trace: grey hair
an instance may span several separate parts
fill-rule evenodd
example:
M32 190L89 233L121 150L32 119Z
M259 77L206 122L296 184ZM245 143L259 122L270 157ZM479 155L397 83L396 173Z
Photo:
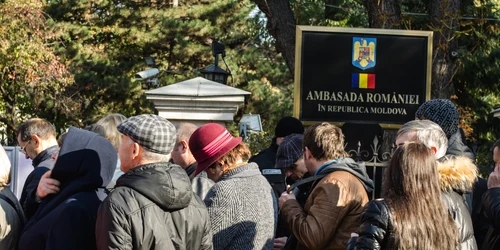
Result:
M446 155L446 153L448 146L448 140L446 135L439 125L429 120L414 120L404 124L398 131L397 136L407 133L415 132L416 136L415 140L424 144L428 147L435 147L437 151L436 152L436 158L440 158Z
M144 160L151 162L169 162L171 157L171 154L161 154L149 151L149 150L141 146L141 147L143 150L142 156ZM128 144L131 144L136 143L133 140L130 140Z
M184 123L181 123L176 126L177 136L177 142L179 142L183 140L188 141L191 136L198 127L195 124L183 122Z
M152 152L143 147L143 156L142 154L143 159L148 161L151 162L169 162L170 160L170 154L161 154Z

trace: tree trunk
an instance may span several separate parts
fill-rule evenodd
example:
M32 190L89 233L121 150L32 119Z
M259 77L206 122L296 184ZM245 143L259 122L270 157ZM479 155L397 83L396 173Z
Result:
M454 38L454 34L459 28L459 20L460 0L432 0L429 4L430 27L434 31L433 50L432 81L431 94L433 98L444 98L448 99L454 92L452 81L456 71L456 67L455 60L458 55L458 39Z
M401 4L399 0L367 0L366 5L368 12L369 27L372 28L395 29L401 29Z
M295 50L295 37L296 33L295 29L296 27L294 15L290 6L290 2L281 0L252 0L267 17L267 31L275 38L277 51L282 54L289 69L293 77L294 74Z

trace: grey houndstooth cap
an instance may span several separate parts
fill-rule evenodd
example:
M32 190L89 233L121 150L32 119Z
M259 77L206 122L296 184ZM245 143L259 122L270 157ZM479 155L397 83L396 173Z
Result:
M171 122L164 118L153 114L145 114L131 117L122 122L117 128L119 132L129 137L134 141L146 149L151 152L162 154L170 154L176 142L176 131L175 127Z

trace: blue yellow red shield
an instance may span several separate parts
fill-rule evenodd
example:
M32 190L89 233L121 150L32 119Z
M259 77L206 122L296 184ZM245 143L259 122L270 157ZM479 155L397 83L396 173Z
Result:
M368 69L374 67L376 64L376 38L371 38L353 37L353 42L352 61L352 65L362 70Z

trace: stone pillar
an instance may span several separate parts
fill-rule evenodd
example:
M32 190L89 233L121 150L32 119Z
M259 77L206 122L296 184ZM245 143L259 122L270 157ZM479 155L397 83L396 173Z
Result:
M160 116L164 117L176 125L182 122L188 122L193 123L199 126L211 122L218 123L226 127L226 122L233 122L234 116L237 112L244 104L245 96L252 93L245 91L199 77L145 92L148 99L152 100Z

